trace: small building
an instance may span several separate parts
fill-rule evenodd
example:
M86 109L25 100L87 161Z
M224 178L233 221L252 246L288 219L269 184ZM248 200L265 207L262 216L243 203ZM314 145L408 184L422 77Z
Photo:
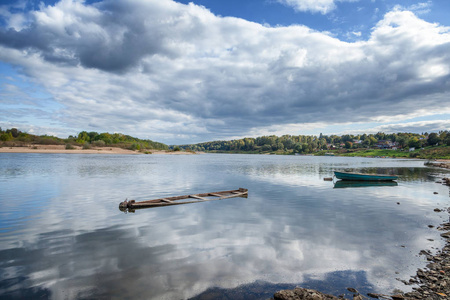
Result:
M379 140L375 145L377 148L382 149L392 149L395 145L395 143L389 140Z

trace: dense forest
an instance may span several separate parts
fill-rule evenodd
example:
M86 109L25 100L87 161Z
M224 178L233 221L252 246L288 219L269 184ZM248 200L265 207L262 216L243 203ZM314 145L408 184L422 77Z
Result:
M398 149L411 148L420 148L428 146L445 145L450 146L450 131L441 131L438 133L426 133L422 134L408 133L399 133L387 134L380 132L376 134L349 135L330 135L310 136L300 135L296 136L292 135L284 135L280 137L273 135L254 138L248 138L226 141L217 141L194 144L175 146L171 147L175 149L198 151L221 152L278 153L297 153L304 154L313 153L322 150L345 149L361 149L376 148L381 144L388 144Z
M70 149L74 146L81 146L85 149L88 149L92 147L101 147L110 146L124 148L134 150L143 150L148 149L163 150L167 150L169 149L168 145L150 140L144 140L127 135L116 133L111 134L107 133L88 132L84 131L80 132L77 136L70 136L66 139L63 139L52 136L44 135L38 136L23 132L15 128L4 130L0 129L0 145L9 146L21 146L29 144L62 145L66 145L66 149Z

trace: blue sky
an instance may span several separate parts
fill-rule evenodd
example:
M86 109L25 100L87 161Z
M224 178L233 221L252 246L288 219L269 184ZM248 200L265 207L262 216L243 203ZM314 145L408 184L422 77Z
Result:
M25 132L66 137L81 131L118 132L171 144L181 144L273 134L351 134L385 132L430 132L450 129L450 5L444 0L416 1L369 0L274 0L222 1L216 0L180 1L165 0L43 1L6 1L0 3L0 128L16 127Z

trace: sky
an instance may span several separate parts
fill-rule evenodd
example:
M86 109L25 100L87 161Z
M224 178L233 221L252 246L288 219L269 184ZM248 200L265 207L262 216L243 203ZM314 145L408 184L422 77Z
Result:
M15 127L22 131L34 134L46 134L65 138L83 131L116 132L170 144L183 144L269 135L317 135L407 132L424 133L450 129L450 6L447 0L398 1L392 0L179 0L113 0L93 1L71 0L51 1L1 0L0 5L0 125L3 129Z

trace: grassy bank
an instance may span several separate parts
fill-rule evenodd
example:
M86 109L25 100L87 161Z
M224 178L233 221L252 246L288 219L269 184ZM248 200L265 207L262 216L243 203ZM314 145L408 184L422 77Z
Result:
M352 149L344 150L344 149L328 151L321 151L316 153L315 155L324 155L327 153L332 153L337 156L360 157L380 157L403 158L408 158L431 159L450 159L450 146L435 146L433 147L428 147L412 151L391 150L369 149Z
M436 159L446 159L450 160L450 146L435 146L429 147L412 151L391 150L369 149L349 149L327 150L322 150L314 153L304 154L306 155L323 156L328 155L352 157L379 157L402 158ZM237 150L231 151L224 151L216 150L214 151L206 151L209 153L243 154L289 155L293 155L295 154L293 150L285 151L280 150L276 151L241 151Z

